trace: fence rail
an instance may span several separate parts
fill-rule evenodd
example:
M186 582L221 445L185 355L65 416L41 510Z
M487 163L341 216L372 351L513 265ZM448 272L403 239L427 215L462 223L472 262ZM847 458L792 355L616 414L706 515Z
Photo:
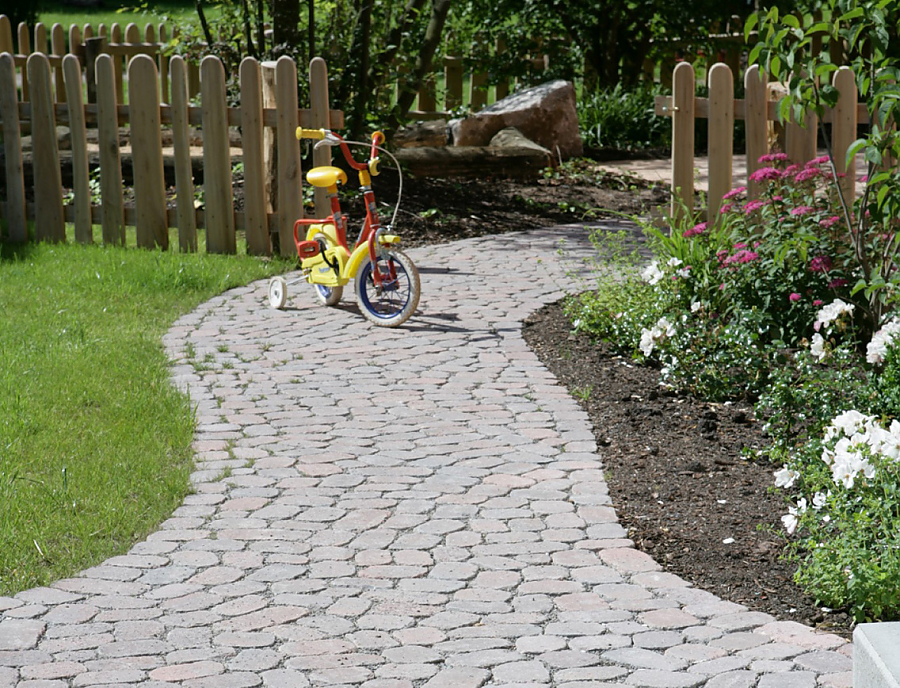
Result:
M694 67L688 63L679 63L673 73L672 96L657 96L656 114L673 118L672 163L672 217L680 217L685 209L693 208L694 132L695 118L709 119L709 169L708 218L713 219L717 216L723 197L732 187L733 136L735 119L744 119L746 126L747 178L760 167L758 158L770 151L770 123L777 121L777 89L767 89L767 78L757 65L751 66L744 74L745 99L734 99L734 77L728 64L716 63L708 72L709 98L696 98ZM840 184L845 197L852 198L856 192L855 160L846 161L846 153L857 136L857 125L869 122L866 104L857 102L858 96L854 75L850 67L842 67L834 73L833 84L840 94L836 107L825 109L824 122L831 124L832 147L836 168L841 177ZM785 152L792 163L802 164L816 157L818 128L815 115L809 114L803 124L792 121L785 124ZM748 180L748 193L752 199L760 194L760 186Z
M85 79L78 57L70 54L61 59L66 102L55 101L50 58L35 52L26 59L26 75L30 83L30 102L18 101L15 59L9 52L0 56L0 116L5 154L6 202L0 206L0 216L6 223L11 241L26 241L29 221L33 220L36 240L65 241L67 221L74 223L76 242L93 242L93 224L101 225L103 243L124 244L126 226L136 226L137 246L168 248L169 227L177 227L181 250L197 250L197 228L206 228L206 251L216 253L235 253L237 229L245 233L248 253L262 255L272 252L270 232L276 234L282 255L293 255L293 222L303 214L300 148L294 134L297 126L342 128L343 114L328 108L327 67L321 58L314 59L308 67L312 108L298 109L297 66L285 56L274 65L275 107L263 108L261 65L251 57L242 61L240 73L241 108L226 106L224 67L216 57L205 57L200 65L201 107L188 107L188 67L178 55L171 59L171 104L161 103L158 63L148 55L138 54L129 61L126 76L130 84L130 103L119 105L113 57L100 54L96 64L97 104L83 103ZM200 126L203 140L204 210L194 209L194 187L188 126ZM72 202L64 204L56 123L67 122L71 130ZM244 186L243 210L235 211L232 183L231 127L241 127ZM134 208L124 207L119 126L127 123L134 171ZM164 124L172 129L175 188L174 208L167 202L161 133ZM88 126L97 128L101 202L92 204L90 185L90 159L86 133ZM272 128L277 147L277 203L265 189L266 167L271 155L263 135L265 128ZM33 203L27 202L21 136L24 123L29 123L32 139Z

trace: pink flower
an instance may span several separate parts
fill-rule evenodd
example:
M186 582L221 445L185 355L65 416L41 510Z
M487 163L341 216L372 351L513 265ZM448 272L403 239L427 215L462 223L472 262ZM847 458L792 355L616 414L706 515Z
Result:
M757 200L753 200L745 204L743 208L745 215L748 215L757 210L758 210L766 205L763 201Z
M790 164L784 171L783 176L787 177L800 171L801 170L801 166L797 164Z
M758 160L759 163L784 162L788 160L788 156L784 153L773 153L761 156Z
M753 182L760 182L781 179L781 172L773 167L765 167L757 170L750 175L749 180Z
M795 292L796 293L791 293L789 296L789 301L793 302L797 302L801 299L801 295L800 294Z
M747 244L743 242L738 242L733 245L734 250L735 249L742 249L747 248L748 244Z
M816 307L823 305L824 302L820 299L817 299L813 301L813 305Z
M832 264L831 257L819 255L821 256L816 256L811 259L809 267L810 271L817 273L825 273L831 270Z
M730 211L734 208L733 204L728 203L720 207L720 211L721 213L725 213Z
M811 160L806 163L806 167L808 168L824 164L829 162L829 157L826 155L815 158Z
M741 250L736 253L726 258L722 265L727 266L738 264L744 264L752 262L759 258L759 254L755 252L746 250Z
M703 222L696 225L692 228L684 232L683 235L684 238L689 238L700 234L704 232L707 228L707 222Z
M824 219L819 222L820 226L825 228L829 228L841 220L839 216L833 216L828 218Z
M813 208L808 206L797 206L790 211L791 216L799 216L809 214L815 211Z
M747 186L742 186L731 190L723 196L723 200L730 200L743 193L747 190Z
M831 289L839 288L848 284L848 280L841 278L836 278L829 283L828 287Z
M813 179L818 176L822 174L821 170L815 167L810 168L808 167L799 172L794 179L795 182L800 183Z

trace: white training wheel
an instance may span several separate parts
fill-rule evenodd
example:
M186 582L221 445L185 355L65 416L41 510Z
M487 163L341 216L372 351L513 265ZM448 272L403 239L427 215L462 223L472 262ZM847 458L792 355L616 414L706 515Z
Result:
M270 306L275 309L280 309L284 307L287 296L287 285L285 279L279 275L271 279L269 283L268 295Z

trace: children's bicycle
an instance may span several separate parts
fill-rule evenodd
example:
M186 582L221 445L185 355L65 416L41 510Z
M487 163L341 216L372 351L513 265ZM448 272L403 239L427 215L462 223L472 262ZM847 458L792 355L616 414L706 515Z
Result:
M347 217L342 213L338 197L338 184L346 184L348 180L345 170L332 166L313 167L305 176L312 186L326 189L331 206L331 214L326 218L297 220L294 225L294 239L303 275L297 282L304 280L313 285L318 299L324 306L335 306L342 298L344 286L353 278L356 298L363 316L377 326L395 327L405 322L417 308L420 295L420 276L412 260L398 248L400 237L390 231L397 213L396 207L390 224L382 228L376 208L371 178L378 175L379 156L385 136L380 132L373 133L370 143L347 141L330 130L297 128L297 138L318 140L315 147L339 145L348 165L358 173L359 184L366 206L366 217L354 247L350 248L347 242ZM270 281L268 294L271 307L281 309L286 301L288 283L279 275ZM367 162L356 162L350 151L348 144L371 147Z

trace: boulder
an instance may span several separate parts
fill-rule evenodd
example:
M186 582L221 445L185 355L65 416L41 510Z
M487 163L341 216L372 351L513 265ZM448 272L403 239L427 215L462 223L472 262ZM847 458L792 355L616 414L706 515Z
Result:
M430 147L439 147L447 145L449 138L447 121L442 119L419 122L405 126L395 133L392 143L399 148Z
M543 147L562 159L583 155L583 148L579 130L574 87L571 82L557 80L517 92L468 117L451 121L449 125L454 146L487 146L498 132L508 127L515 127L527 138Z

